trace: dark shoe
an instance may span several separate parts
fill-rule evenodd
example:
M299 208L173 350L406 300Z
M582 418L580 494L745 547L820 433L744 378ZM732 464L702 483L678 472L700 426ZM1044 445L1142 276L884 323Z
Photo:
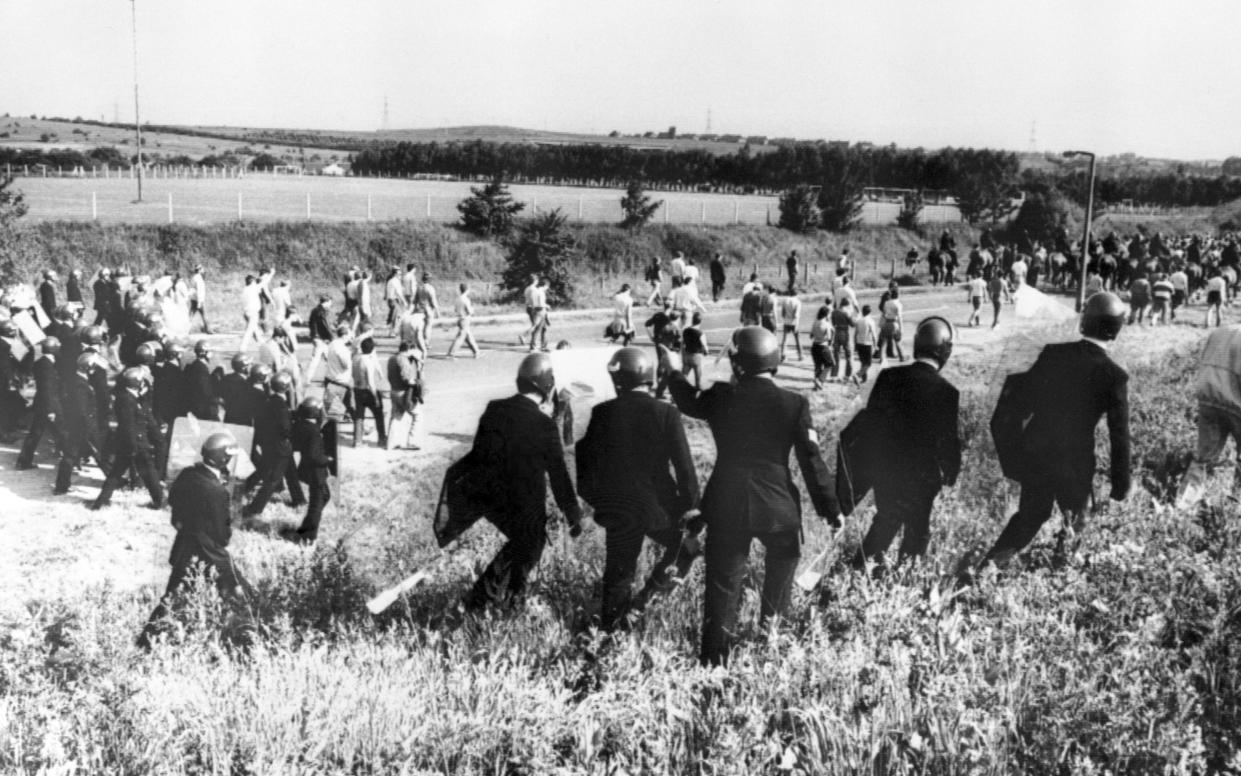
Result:
M91 511L98 511L108 506L110 506L110 502L105 502L101 503L96 501L97 502L92 502L86 507Z
M299 501L293 501L289 502L289 506L294 509L298 509L307 506L308 501L304 500Z
M36 467L33 463L17 462L14 467L15 470L20 471L35 469Z
M58 496L65 495L69 493L71 489L54 489L51 495Z

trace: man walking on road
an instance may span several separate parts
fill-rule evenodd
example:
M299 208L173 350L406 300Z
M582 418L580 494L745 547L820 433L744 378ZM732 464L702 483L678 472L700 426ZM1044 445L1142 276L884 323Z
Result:
M470 324L473 314L473 306L469 294L469 287L462 282L459 286L459 293L455 305L455 312L458 318L458 333L448 348L447 357L453 360L456 348L463 344L468 347L475 358L479 357L480 351L470 329Z

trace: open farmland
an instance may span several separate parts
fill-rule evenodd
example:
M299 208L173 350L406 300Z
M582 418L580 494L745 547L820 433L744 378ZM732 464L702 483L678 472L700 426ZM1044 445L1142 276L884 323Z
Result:
M135 203L136 181L113 170L106 179L101 171L68 178L21 177L17 183L30 209L27 218L39 221L94 219L104 223L175 223L204 224L238 220L261 221L293 221L298 220L349 221L419 219L447 222L458 220L457 203L470 195L471 182L433 181L251 174L243 178L205 178L147 177L143 184L143 203ZM653 220L682 224L774 224L779 216L777 197L653 191L650 196L665 203ZM529 209L562 209L571 219L587 222L620 222L623 190L513 184L509 191ZM895 202L867 202L861 222L874 225L893 223L900 208ZM922 218L927 223L960 221L955 206L926 206Z

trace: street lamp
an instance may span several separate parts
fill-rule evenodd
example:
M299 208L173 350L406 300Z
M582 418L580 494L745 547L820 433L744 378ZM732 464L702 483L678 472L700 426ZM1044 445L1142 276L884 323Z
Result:
M1064 158L1072 158L1080 156L1088 156L1090 161L1089 170L1088 195L1082 244L1082 253L1078 295L1076 305L1076 310L1079 314L1084 307L1087 270L1089 259L1089 244L1091 232L1092 221L1096 158L1094 153L1086 151L1075 151L1071 150L1063 153Z

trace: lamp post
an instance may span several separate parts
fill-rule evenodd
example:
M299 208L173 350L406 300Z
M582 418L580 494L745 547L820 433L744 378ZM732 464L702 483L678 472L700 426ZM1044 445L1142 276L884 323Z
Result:
M1079 314L1084 307L1087 270L1089 259L1089 244L1091 232L1096 162L1096 157L1094 153L1086 151L1065 151L1062 155L1066 158L1073 158L1079 156L1089 156L1088 196L1084 224L1084 230L1082 242L1082 253L1079 284L1076 306L1076 310Z
M135 125L137 149L136 161L137 201L142 202L142 184L143 174L142 141L139 113L138 68L138 57L136 19L136 0L131 0L131 16L133 39L134 85L135 119Z

